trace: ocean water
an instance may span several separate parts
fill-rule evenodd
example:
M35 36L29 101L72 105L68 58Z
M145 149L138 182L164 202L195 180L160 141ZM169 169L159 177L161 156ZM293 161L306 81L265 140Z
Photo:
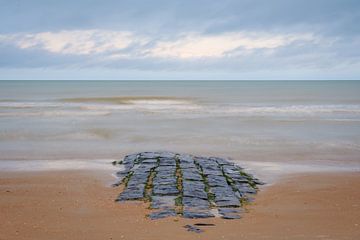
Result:
M346 169L359 170L360 160L360 81L0 81L0 170L12 169L11 163L19 162L31 169L33 165L23 163L27 161L64 161L66 166L80 162L82 167L86 161L120 159L128 153L143 151L162 150L227 157L255 169L281 169L285 171L300 169Z

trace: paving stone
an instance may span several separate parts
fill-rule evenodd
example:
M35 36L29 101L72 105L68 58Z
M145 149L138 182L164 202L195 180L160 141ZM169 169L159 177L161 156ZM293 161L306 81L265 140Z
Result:
M153 181L153 185L172 185L176 186L177 184L177 180L174 175L172 178L165 178L155 177Z
M237 199L225 200L219 201L215 201L217 207L240 207L241 205L238 199L236 198Z
M216 206L221 207L240 207L240 204L239 199L232 190L231 187L227 186L229 187L214 187L209 190L213 193L214 193Z
M120 178L121 176L123 178L127 176L130 172L131 171L125 170L121 171L116 172L116 176Z
M134 163L136 159L137 159L139 154L138 153L134 153L136 154L133 154L125 156L125 157L123 161L123 163Z
M239 219L242 217L240 215L234 214L224 214L220 216L224 219Z
M160 157L165 158L174 158L177 154L170 152L160 152L159 155Z
M265 183L256 178L253 178L252 181L254 183L257 185L264 185Z
M166 208L170 208L175 206L175 200L176 196L152 196L151 199L151 208L155 209Z
M159 219L172 216L176 216L177 215L174 209L165 209L155 212L151 212L153 213L149 214L150 219L155 220L155 219Z
M234 180L235 184L248 184L249 182L249 180L248 179L243 177L238 177L240 178L231 178Z
M175 167L176 165L176 161L173 157L172 159L166 158L160 158L159 161L160 166L171 166Z
M148 178L150 174L150 172L134 172L131 176L130 181L147 181Z
M190 208L203 209L209 209L210 205L208 201L200 198L188 197L184 196L182 199L182 203L184 207Z
M194 158L192 155L188 154L178 154L178 159L183 162L192 162Z
M212 175L208 175L207 178L208 185L211 187L227 187L228 185L228 184L225 177L223 176Z
M205 191L205 185L203 182L197 181L184 181L183 184L183 196L190 197L205 199L209 198L208 197L207 193Z
M181 171L184 171L188 169L193 169L193 170L197 169L196 165L193 163L181 163L179 164L181 169L183 170Z
M179 193L179 190L178 190L176 185L155 185L153 188L153 194L156 195L175 195Z
M156 152L144 152L140 153L140 154L139 158L148 159L153 159L158 158L160 157L160 153Z
M220 168L215 168L217 169L211 168L203 168L203 174L206 176L210 175L219 176L223 176L223 174Z
M222 218L227 219L239 219L241 218L241 214L243 211L238 208L219 208L218 211Z
M208 159L210 159L217 162L218 164L222 166L223 165L228 165L232 166L235 164L225 159L216 157L211 157Z
M130 188L126 188L119 196L118 199L119 201L132 200L143 199L144 197L144 185L138 185L140 186Z
M243 212L243 211L238 208L220 208L218 210L220 215L221 214L239 214Z
M183 217L186 218L207 218L216 217L208 210L200 211L200 210L198 211L190 209L188 209L184 208L183 213Z
M184 190L186 188L193 188L200 189L204 190L205 189L205 185L203 181L194 181L184 180L183 182L183 186Z
M238 167L233 165L223 165L222 167L223 171L227 174L239 174L241 170L242 169Z
M142 164L157 165L158 159L146 159L142 161L141 164Z
M203 191L192 189L188 190L184 190L183 193L184 196L196 198L207 199L208 197L207 193L204 191Z
M204 232L203 230L199 228L192 225L186 225L183 227L187 229L187 231L198 233L200 233Z
M202 181L203 179L203 178L198 171L194 170L189 170L191 171L183 171L182 174L182 178L185 180Z
M231 196L233 195L233 191L231 187L228 185L225 187L212 187L210 188L210 192L214 193L216 196L220 198L221 197L226 197Z
M174 173L176 170L176 166L165 166L161 165L157 167L156 170L156 171L161 173L164 172L170 172Z
M257 190L252 187L248 184L236 184L234 185L238 192L246 194L256 194L257 192Z
M173 171L168 171L158 172L157 170L156 175L156 177L159 178L174 178L175 176L175 172Z
M146 182L147 184L147 180L146 178L144 179L140 178L136 178L136 176L132 176L128 182L127 184L127 188L132 188L140 186L145 186Z

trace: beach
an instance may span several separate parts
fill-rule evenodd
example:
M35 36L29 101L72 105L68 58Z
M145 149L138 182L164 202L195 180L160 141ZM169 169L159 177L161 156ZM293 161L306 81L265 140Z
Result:
M360 86L359 82L337 81L296 81L290 82L268 81L243 82L177 81L70 81L1 81L0 89L0 239L192 239L360 239L359 221L360 177ZM242 219L226 220L219 217L204 219L187 219L180 216L154 220L147 218L149 203L139 202L115 202L124 187L112 187L118 180L114 175L121 167L112 165L112 161L121 161L126 155L145 151L168 151L199 156L213 156L226 159L232 164L236 164L265 183L240 215ZM183 226L197 223L211 223L215 226L201 226L202 233L189 232Z
M114 201L119 193L119 188L110 187L113 178L105 171L56 171L50 172L16 173L17 174L1 173L0 182L0 211L1 215L0 234L0 239L159 239L312 239L358 239L360 235L360 208L359 199L360 175L356 173L337 173L303 174L284 177L279 183L262 188L254 202L248 205L241 219L235 220L225 220L220 218L200 219L186 219L179 217L167 218L153 221L144 216L149 212L147 203L118 203ZM185 231L184 225L196 223L212 223L216 226L200 227L205 231L199 234Z

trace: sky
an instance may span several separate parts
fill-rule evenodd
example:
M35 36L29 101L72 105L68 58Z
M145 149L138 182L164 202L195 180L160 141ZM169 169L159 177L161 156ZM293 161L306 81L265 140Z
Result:
M0 79L6 80L17 79L40 79L129 80L135 79L184 80L200 79L219 80L289 80L296 79L303 80L360 79L360 0L185 0L16 0L0 0Z

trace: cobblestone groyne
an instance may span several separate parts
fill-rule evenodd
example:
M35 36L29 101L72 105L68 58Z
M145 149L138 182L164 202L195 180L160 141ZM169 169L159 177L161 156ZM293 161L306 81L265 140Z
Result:
M143 152L126 156L123 161L114 163L124 165L124 170L118 172L119 182L117 185L124 184L124 189L116 200L121 202L123 201L140 200L150 202L150 207L154 211L148 216L152 219L155 219L180 215L186 218L206 218L218 216L227 219L237 219L241 216L243 204L250 200L252 195L257 192L257 185L263 184L251 175L244 172L242 168L227 160L215 157L202 157L185 154L181 154L169 152Z

